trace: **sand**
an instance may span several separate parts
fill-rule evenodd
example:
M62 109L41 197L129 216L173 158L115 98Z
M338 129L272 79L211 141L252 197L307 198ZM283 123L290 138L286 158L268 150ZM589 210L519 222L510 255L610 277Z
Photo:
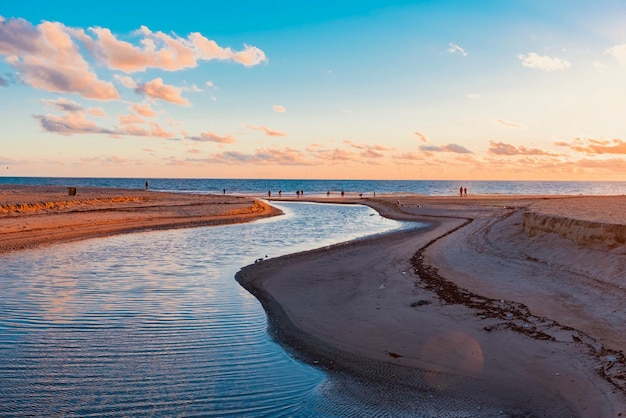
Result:
M272 259L243 268L236 279L260 300L269 314L272 334L295 356L330 371L336 385L329 395L348 392L362 403L433 416L600 417L626 416L626 331L626 247L622 239L626 225L626 197L506 196L434 197L414 196L380 196L374 199L305 198L313 201L367 204L386 217L427 222L428 227ZM65 188L0 186L0 252L65 241L141 230L240 222L277 214L270 207L251 198L158 193L141 190L101 189L79 189L76 196L68 196Z
M417 394L426 390L449 404L453 398L463 405L478 405L483 412L500 410L507 416L558 416L609 417L626 416L626 365L623 352L626 345L626 248L611 238L585 246L584 241L564 237L561 231L524 224L529 214L538 213L544 218L570 219L572 227L584 229L587 222L612 224L617 231L626 229L625 197L455 197L395 196L386 198L349 200L372 206L389 217L425 221L431 225L426 229L289 256L243 268L237 279L262 301L269 313L278 339L286 342L309 360L333 370L344 369L359 373L370 370L372 379L415 386ZM367 393L368 403L379 395Z
M0 253L55 243L139 231L237 223L280 214L280 211L260 201L250 198L223 195L186 194L157 192L138 189L78 188L76 195L70 196L66 187L0 185Z

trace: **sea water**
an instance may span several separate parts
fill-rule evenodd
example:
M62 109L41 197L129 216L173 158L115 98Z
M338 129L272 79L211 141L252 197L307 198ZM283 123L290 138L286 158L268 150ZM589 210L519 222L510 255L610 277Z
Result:
M303 180L291 179L287 180L273 179L174 179L162 178L158 179L130 178L62 178L40 177L0 177L0 184L47 185L54 185L66 187L87 186L133 188L144 188L147 179L151 190L206 193L222 194L222 193L259 196L266 196L269 190L275 197L280 190L284 196L296 196L296 191L304 191L305 196L325 196L328 191L334 198L344 191L349 197L361 194L365 197L372 197L374 193L381 194L418 194L438 196L457 195L460 187L467 188L468 194L476 194L569 195L626 195L626 181L460 181L394 180Z
M280 203L286 215L245 224L137 233L56 245L0 255L0 416L303 416L330 415L339 410L357 416L365 410L349 401L326 398L323 389L328 378L322 371L293 359L267 335L266 316L259 302L235 282L234 275L243 266L258 260L310 249L373 234L421 226L385 219L365 206Z

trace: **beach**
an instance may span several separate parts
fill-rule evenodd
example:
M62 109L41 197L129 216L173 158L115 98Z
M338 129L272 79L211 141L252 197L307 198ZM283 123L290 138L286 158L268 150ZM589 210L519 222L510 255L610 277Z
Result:
M491 410L504 404L506 416L609 417L626 416L625 312L623 307L626 294L625 197L511 196L432 197L415 195L387 195L374 198L306 198L310 201L369 205L388 218L426 222L429 227L385 235L267 260L241 269L236 279L260 300L269 314L272 334L295 356L329 371L373 380L383 385L402 385L412 398L399 401L428 403L433 397ZM68 196L66 188L0 186L0 252L67 241L136 231L244 222L280 213L263 202L245 197L165 193L134 189L79 188L75 196ZM391 402L386 398L356 386L353 395L367 402Z
M615 417L626 415L626 366L622 349L626 346L624 301L626 296L626 248L622 239L626 226L625 197L553 197L492 196L456 197L397 196L377 199L355 199L350 202L367 204L389 217L429 222L428 229L377 238L285 257L242 269L237 279L261 300L271 316L278 318L273 324L276 334L310 359L333 370L345 368L358 373L373 369L370 377L378 381L400 382L455 399L468 399L480 405L506 404L511 416L551 416ZM603 241L595 231L600 223L613 232ZM578 233L568 239L563 219Z
M56 186L34 186L0 185L0 253L8 251L34 247L54 243L139 231L217 225L245 222L265 217L279 215L280 211L256 199L226 195L168 193L137 189L78 187L75 195L69 195L68 188Z

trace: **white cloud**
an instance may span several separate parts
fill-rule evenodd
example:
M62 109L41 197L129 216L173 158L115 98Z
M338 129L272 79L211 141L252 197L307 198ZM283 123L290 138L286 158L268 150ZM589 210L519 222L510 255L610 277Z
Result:
M610 55L621 65L626 66L626 44L622 44L620 45L616 45L608 49L605 53L609 54Z
M456 44L451 42L449 45L448 52L453 53L459 53L464 57L468 55L466 51L463 48Z
M571 64L566 60L556 57L542 56L536 53L532 52L527 54L519 54L518 57L522 62L523 66L533 69L537 69L550 72L557 70L564 70L570 68Z

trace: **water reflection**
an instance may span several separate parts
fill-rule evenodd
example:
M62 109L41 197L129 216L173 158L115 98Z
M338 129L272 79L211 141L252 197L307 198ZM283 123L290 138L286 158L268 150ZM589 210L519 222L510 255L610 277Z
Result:
M5 255L0 258L0 416L118 415L289 416L308 413L309 405L320 405L318 389L326 377L321 372L292 359L267 336L265 315L257 301L236 283L233 276L240 267L266 255L270 257L327 245L361 236L411 226L382 218L366 207L298 204L280 204L287 216L241 225L133 234L86 241Z

